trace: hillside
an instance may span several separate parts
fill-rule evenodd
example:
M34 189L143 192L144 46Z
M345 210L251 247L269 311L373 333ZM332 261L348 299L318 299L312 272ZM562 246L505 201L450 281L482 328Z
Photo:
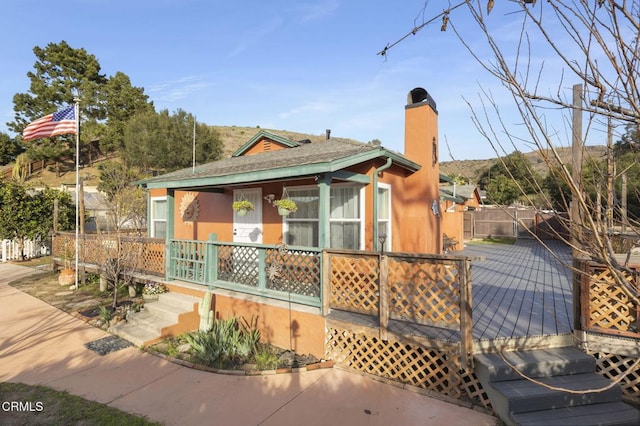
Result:
M228 157L261 130L265 130L283 137L298 141L307 139L313 142L319 142L326 138L325 134L314 135L283 130L263 129L256 127L226 126L210 126L217 130L224 145L224 156ZM449 175L459 174L476 182L482 172L495 163L496 158L480 160L461 160L444 162L440 164L441 173ZM29 178L30 184L58 187L62 184L71 184L75 183L74 164L71 159L61 166L63 173L58 179L51 170L45 170L36 173ZM538 150L525 154L534 169L544 175L549 171ZM99 173L95 167L85 167L80 170L80 175L85 181L85 185L97 185ZM605 146L588 146L586 155L602 157L605 153ZM560 148L558 150L563 160L568 162L571 155L571 148ZM4 167L10 169L12 165Z
M440 163L440 170L442 174L451 175L461 175L474 181L477 181L480 175L497 161L496 158L481 160L460 160ZM548 173L548 167L539 151L533 151L524 154L534 170L540 173L544 176ZM590 146L586 147L585 156L602 158L606 153L606 147L599 145L597 146ZM571 148L557 148L558 153L563 162L570 163L571 159Z
M228 157L241 146L252 138L257 133L261 130L264 130L272 133L295 141L306 140L313 142L318 142L326 139L326 134L314 135L310 134L293 132L282 130L265 129L257 127L220 126L210 126L218 132L225 147L224 151L225 157ZM350 139L337 138L345 141Z

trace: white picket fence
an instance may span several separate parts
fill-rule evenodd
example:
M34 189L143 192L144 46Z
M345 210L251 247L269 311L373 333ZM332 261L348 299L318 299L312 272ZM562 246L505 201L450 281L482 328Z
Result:
M12 240L1 240L1 261L5 262L13 260L21 260L21 254L19 248L18 243ZM48 249L38 240L25 240L24 247L24 254L26 259L42 256L48 254Z

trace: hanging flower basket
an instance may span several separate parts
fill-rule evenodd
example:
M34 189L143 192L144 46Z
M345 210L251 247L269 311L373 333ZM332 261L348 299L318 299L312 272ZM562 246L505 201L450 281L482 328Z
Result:
M291 213L297 211L297 207L296 203L292 200L287 198L284 198L279 200L275 200L273 203L278 209L279 214L282 216L287 216Z
M254 210L254 206L253 203L245 199L244 199L233 202L232 209L236 212L238 216L244 216L246 215L248 211Z

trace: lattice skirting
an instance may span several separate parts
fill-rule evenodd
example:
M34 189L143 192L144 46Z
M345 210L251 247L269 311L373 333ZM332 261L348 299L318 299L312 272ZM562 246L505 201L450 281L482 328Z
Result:
M600 374L612 380L616 380L622 374L626 375L620 382L623 394L633 398L640 398L640 369L630 370L632 366L639 358L629 357L615 354L600 352L588 352L596 358L596 371Z
M391 339L386 341L381 340L375 333L353 332L334 325L328 325L325 336L325 353L326 357L345 367L442 394L453 398L469 400L490 409L489 400L480 383L473 373L461 369L459 351L430 348L414 343L409 343Z

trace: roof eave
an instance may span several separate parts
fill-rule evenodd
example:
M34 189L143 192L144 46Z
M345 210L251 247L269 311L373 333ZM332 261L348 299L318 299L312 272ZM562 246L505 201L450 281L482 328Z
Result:
M175 189L186 187L208 187L243 184L271 180L301 178L307 176L335 172L377 158L391 158L394 163L412 173L420 169L420 165L400 155L382 148L351 155L328 162L283 167L272 169L218 176L204 177L184 177L173 180L159 179L152 178L136 182L136 184L145 186L149 188L171 188Z

